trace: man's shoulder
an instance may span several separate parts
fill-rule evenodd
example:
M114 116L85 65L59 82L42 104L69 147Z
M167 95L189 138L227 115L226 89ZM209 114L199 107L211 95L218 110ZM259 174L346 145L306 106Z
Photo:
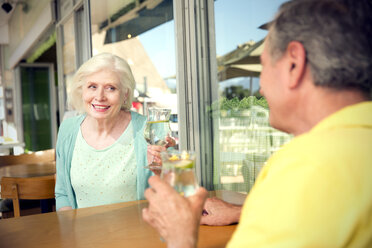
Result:
M372 129L357 126L353 127L348 127L341 126L338 128L333 128L315 132L309 132L294 138L280 149L271 157L270 162L271 166L280 169L292 167L298 170L304 169L306 170L311 168L316 170L343 171L348 170L352 167L362 170L370 170L368 165L372 159L372 154L369 150L372 145ZM348 161L354 161L350 164Z

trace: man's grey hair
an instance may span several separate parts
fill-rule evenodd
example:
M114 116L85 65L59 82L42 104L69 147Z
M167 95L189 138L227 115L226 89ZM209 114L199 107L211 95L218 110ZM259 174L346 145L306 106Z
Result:
M270 25L268 38L270 53L274 61L280 58L286 50L290 41L297 41L302 43L306 51L306 58L310 68L315 85L339 89L355 88L366 93L371 92L372 84L372 5L370 0L292 0L282 5L279 10L276 16Z
M69 88L68 97L68 103L76 110L80 113L85 113L83 98L82 97L82 88L86 81L85 81L87 77L95 73L105 69L111 71L117 75L120 80L120 84L119 88L122 102L121 109L130 110L132 105L133 97L135 86L135 81L130 67L127 62L123 59L115 55L108 53L101 53L91 58L82 65L75 74Z

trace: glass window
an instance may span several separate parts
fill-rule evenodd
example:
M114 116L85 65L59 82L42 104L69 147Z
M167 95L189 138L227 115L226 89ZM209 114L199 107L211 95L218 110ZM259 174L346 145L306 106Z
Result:
M177 120L176 72L175 63L175 45L173 11L173 0L142 0L112 1L91 0L91 17L92 45L93 55L104 52L109 52L125 59L129 64L131 68L136 82L135 101L132 109L145 115L148 106L166 107L172 109L172 120ZM176 132L178 126L171 123L172 130Z
M218 71L218 101L212 104L213 117L217 127L214 132L214 150L213 183L215 189L224 189L242 192L248 192L252 186L261 168L272 153L290 139L289 135L278 131L269 126L268 120L269 112L266 100L259 94L259 79L261 68L259 56L263 50L263 41L268 31L258 28L263 24L270 21L283 0L265 0L257 1L235 0L217 0L214 4L215 20L216 48Z
M75 31L73 15L71 15L71 17L62 25L63 45L62 49L63 53L63 82L65 83L67 92L69 91L69 86L71 82L75 72L76 68L76 52L75 43L76 45L75 38ZM67 110L71 110L69 106L67 106Z
M78 113L67 104L67 95L69 91L73 76L80 65L85 61L90 58L91 49L90 44L89 27L88 23L89 21L87 9L85 6L89 1L75 0L64 0L59 2L58 7L61 14L60 17L59 23L57 23L57 54L58 64L63 66L58 67L58 90L59 112L59 116L61 121L69 117L76 115Z

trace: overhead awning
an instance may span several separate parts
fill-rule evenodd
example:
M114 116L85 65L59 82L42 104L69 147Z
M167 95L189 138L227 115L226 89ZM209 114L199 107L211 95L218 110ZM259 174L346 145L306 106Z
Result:
M248 42L238 46L235 50L217 58L218 66L218 77L219 81L223 81L231 78L240 77L258 77L262 69L260 62L260 56L263 50L263 46L264 40L261 40L255 43Z
M108 19L102 22L99 27L100 31L106 30L106 36L104 42L105 44L117 42L135 37L149 30L173 19L173 7L172 0L148 0L138 4L137 0L126 5L119 10Z

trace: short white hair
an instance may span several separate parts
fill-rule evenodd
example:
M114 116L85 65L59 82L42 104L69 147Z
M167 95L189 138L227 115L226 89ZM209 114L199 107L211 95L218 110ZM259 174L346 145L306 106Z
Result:
M84 104L82 96L82 87L86 82L86 78L91 75L97 72L104 70L110 70L118 76L120 83L119 89L121 94L122 100L121 109L130 110L132 106L133 97L135 86L135 81L132 72L128 63L123 59L117 56L110 53L102 53L92 57L81 66L75 74L71 83L70 88L69 86L70 91L68 95L68 103L76 110L80 113L84 113L85 111Z

